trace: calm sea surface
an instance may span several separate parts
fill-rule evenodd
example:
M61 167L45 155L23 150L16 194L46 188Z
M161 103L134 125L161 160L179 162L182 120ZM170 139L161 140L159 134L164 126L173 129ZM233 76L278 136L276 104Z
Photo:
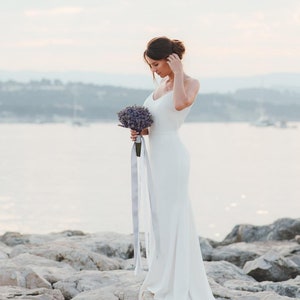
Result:
M77 127L66 124L0 124L0 234L9 231L18 231L22 233L46 233L72 229L82 230L86 232L113 231L124 233L131 233L130 172L130 157L131 143L128 130L118 127L114 122ZM198 233L202 236L220 240L238 223L267 224L281 217L300 218L300 124L294 124L299 127L295 129L260 128L244 123L186 123L181 130L182 138L190 151L191 159L190 192Z

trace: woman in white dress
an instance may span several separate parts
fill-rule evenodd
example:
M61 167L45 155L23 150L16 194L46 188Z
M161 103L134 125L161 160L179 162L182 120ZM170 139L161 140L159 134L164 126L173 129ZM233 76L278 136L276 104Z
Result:
M152 176L153 200L155 202L156 226L158 230L159 244L159 250L153 234L151 240L148 259L149 263L149 269L140 293L142 299L143 291L151 291L155 300L214 300L213 295L206 276L197 234L194 223L188 190L189 168L189 153L181 141L178 131L187 116L198 93L200 86L198 80L190 77L184 72L181 60L186 48L180 40L172 40L166 37L159 37L150 40L144 53L144 58L155 78L155 73L163 79L155 90L149 95L144 104L152 114L154 122L150 128L143 130L142 135L149 135L149 153L150 167ZM138 133L131 130L131 139L135 140Z

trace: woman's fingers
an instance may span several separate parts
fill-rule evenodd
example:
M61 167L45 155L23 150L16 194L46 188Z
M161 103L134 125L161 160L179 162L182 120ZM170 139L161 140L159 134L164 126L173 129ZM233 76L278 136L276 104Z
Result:
M168 63L171 69L174 73L181 72L182 72L182 64L180 59L178 55L174 53L170 55L169 55L167 59L167 63Z
M134 130L131 130L131 140L134 141L135 141L138 134L138 132Z
M175 53L174 53L170 55L169 55L167 59L169 61L180 60L179 56Z

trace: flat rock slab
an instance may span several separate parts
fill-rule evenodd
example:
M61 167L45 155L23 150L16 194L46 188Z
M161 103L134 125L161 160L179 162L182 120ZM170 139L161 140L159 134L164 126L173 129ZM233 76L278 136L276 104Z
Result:
M17 299L38 300L65 300L65 299L62 294L59 290L47 289L27 289L19 287L9 286L3 286L5 287L0 287L0 300Z

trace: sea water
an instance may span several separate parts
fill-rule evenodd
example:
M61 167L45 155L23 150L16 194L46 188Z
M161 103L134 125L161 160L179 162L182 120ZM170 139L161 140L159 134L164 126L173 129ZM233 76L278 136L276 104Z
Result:
M129 130L117 126L117 122L106 123L86 124L82 126L73 126L69 124L0 124L0 234L10 231L17 231L23 233L48 233L71 229L89 232L111 231L125 233L132 233L130 186L130 154L132 143L129 138ZM300 213L300 124L294 124L296 128L256 127L246 123L185 123L181 129L181 137L189 150L191 158L190 187L190 195L196 224L199 235L217 240L223 239L236 224L246 223L257 225L267 224L283 217L298 218Z

